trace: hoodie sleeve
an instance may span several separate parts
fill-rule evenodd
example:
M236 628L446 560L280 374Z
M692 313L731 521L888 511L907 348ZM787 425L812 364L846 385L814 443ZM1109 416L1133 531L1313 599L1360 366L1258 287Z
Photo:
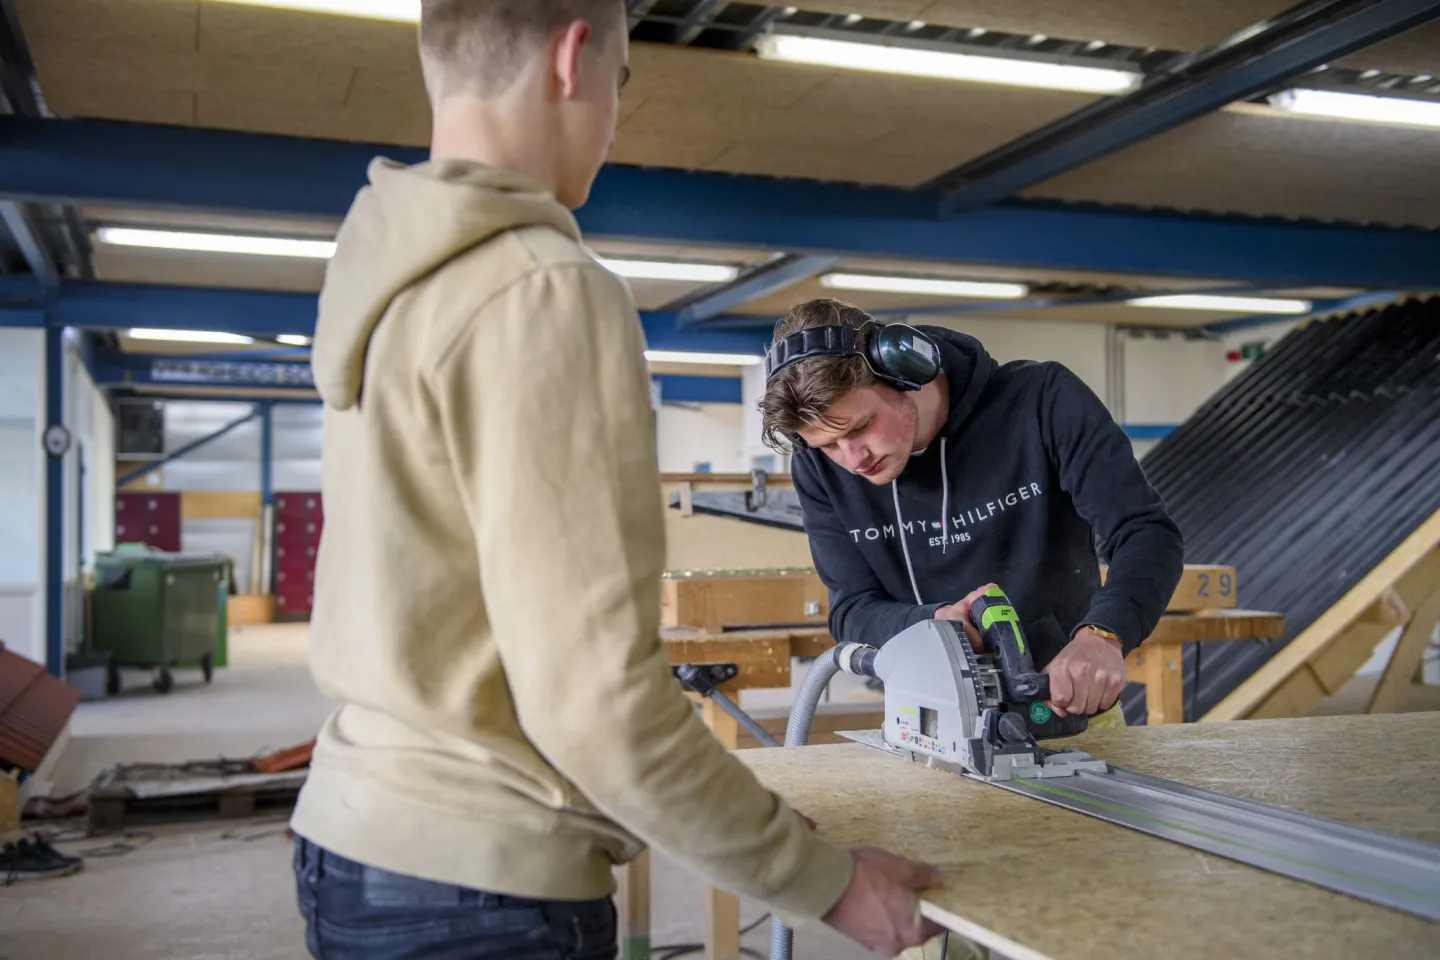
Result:
M660 582L664 559L663 515L642 331L633 304L618 280L592 262L539 267L482 309L432 372L433 399L478 549L481 593L520 725L533 746L604 814L641 838L668 851L717 885L757 899L797 921L822 917L843 894L853 873L850 855L809 831L796 814L714 739L675 680L659 634Z
M895 600L885 589L845 528L823 488L808 456L797 456L792 461L792 482L801 503L803 520L817 574L828 590L830 603L829 628L835 640L880 646L913 624L933 617L935 611L947 602L919 605Z
M1049 364L1042 403L1042 428L1049 453L1057 468L1062 486L1069 494L1077 510L1099 537L1109 568L1104 586L1094 596L1088 613L1082 621L1103 627L1119 635L1126 654L1140 645L1153 630L1174 593L1183 569L1183 539L1177 526L1169 516L1157 491L1150 485L1134 455L1130 441L1095 394L1075 374L1060 364Z

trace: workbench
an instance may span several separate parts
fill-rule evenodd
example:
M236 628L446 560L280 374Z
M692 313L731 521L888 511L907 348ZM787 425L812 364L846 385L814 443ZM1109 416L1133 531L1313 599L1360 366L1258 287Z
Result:
M926 861L941 869L942 882L921 894L924 913L954 932L999 951L1010 960L1330 960L1432 958L1440 954L1440 925L1228 860L853 744L736 753L765 783L818 822L821 834L841 845L876 845ZM1430 842L1440 842L1440 713L1269 720L1097 730L1064 742L1121 766L1238 796Z
M1280 614L1230 609L1218 609L1162 616L1155 631L1126 661L1131 681L1146 683L1149 724L1179 724L1184 716L1180 653L1185 642L1259 639L1282 635L1285 621ZM709 633L668 627L662 633L672 664L730 663L738 667L738 676L719 688L737 702L742 690L790 687L792 658L818 656L835 644L827 629L821 625L789 628L759 629ZM649 865L647 853L627 867L622 875L620 897L622 960L646 957L649 952ZM739 900L725 891L706 888L706 960L738 960ZM707 699L702 706L702 717L723 746L733 750L739 745L739 729L734 719Z

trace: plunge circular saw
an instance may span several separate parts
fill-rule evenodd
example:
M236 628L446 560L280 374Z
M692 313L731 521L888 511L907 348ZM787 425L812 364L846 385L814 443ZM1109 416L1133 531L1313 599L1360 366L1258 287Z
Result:
M1083 732L1088 718L1081 716L1059 717L1043 702L1049 698L1049 677L1035 670L1034 660L1014 608L1000 588L993 588L972 604L970 619L983 638L983 652L977 655L958 623L944 620L921 621L886 642L874 657L873 671L884 683L885 718L878 744L874 735L846 734L854 739L906 755L909 759L990 780L1030 779L1069 776L1081 770L1108 772L1108 764L1076 750L1050 751L1039 746L1037 740Z

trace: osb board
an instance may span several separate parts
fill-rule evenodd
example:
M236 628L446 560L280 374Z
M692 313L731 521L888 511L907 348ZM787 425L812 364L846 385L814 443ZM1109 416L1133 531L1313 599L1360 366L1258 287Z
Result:
M1366 221L1429 227L1440 223L1440 181L1432 175L1440 159L1440 134L1418 129L1306 119L1271 112L1265 115L1225 110L1197 120L1029 189L1028 196L1078 201L1170 206L1184 209Z
M1280 636L1284 634L1285 617L1279 613L1238 609L1208 609L1186 614L1166 614L1160 618L1155 629L1146 642L1163 643L1266 639Z
M981 28L1024 35L1039 34L1074 40L1101 40L1113 44L1191 51L1214 45L1236 32L1293 6L1292 0L1207 0L1203 3L1158 3L1153 0L1087 0L1083 3L1056 3L1051 0L807 0L802 9L904 21L919 20L938 25ZM1432 73L1440 58L1440 36L1430 28L1422 28L1359 52L1337 62L1343 65L1410 73Z
M1207 854L995 788L904 761L858 745L738 752L764 782L818 822L823 835L843 845L877 845L928 861L942 870L942 883L922 894L928 915L1019 960L1153 960L1269 960L1434 957L1436 924ZM1440 732L1440 713L1132 728L1088 733L1070 742L1118 765L1232 794L1431 842L1440 842L1440 753L1432 748Z
M662 582L661 604L663 625L710 629L751 624L825 623L829 613L828 592L815 574L804 575L709 575L669 578ZM814 613L809 612L809 604L814 604Z

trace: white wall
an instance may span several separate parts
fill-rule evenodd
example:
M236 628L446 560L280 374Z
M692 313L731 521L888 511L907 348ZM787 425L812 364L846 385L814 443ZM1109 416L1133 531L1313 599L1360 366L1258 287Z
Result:
M694 472L699 464L708 463L710 472L717 473L747 472L750 468L745 448L743 405L730 403L688 403L678 404L661 402L657 419L657 440L659 467L662 472Z
M43 405L44 331L29 329L0 329L0 639L11 650L38 662L44 662L43 602L44 556L44 458L41 447Z
M161 468L159 488L171 491L260 491L261 479L261 425L258 417ZM320 489L321 423L323 410L317 405L278 404L272 408L272 486L275 491ZM181 534L184 552L223 554L233 559L237 588L242 593L253 591L249 581L257 522L242 518L184 519ZM165 449L174 450L216 431L248 414L252 406L245 402L166 401L164 408Z
M1100 324L1045 321L953 318L929 318L911 317L908 322L948 327L975 337L1000 364L1022 359L1061 362L1084 381L1103 400L1107 400L1109 328Z

